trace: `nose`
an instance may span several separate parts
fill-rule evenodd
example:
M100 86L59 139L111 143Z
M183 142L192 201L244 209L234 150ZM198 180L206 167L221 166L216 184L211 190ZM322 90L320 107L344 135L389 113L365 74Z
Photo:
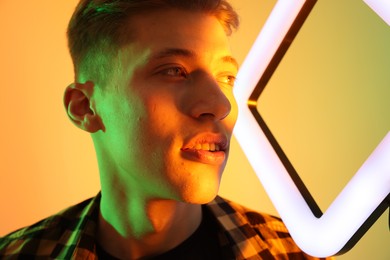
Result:
M190 102L188 103L190 107L189 108L190 114L192 117L197 119L210 118L215 121L221 120L227 117L231 111L231 104L229 100L222 90L221 87L216 80L212 77L205 77L205 78L193 86L191 93L189 97Z

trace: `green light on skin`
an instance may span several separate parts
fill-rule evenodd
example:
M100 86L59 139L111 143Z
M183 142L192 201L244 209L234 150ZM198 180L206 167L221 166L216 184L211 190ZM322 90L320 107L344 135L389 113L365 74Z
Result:
M101 40L92 48L86 53L81 62L77 73L77 77L76 81L83 83L89 81L93 81L95 86L104 86L108 83L108 79L113 78L113 72L118 69L118 65L115 61L118 54L114 49L115 47L111 40L107 39L105 40Z
M109 199L105 202L105 197L103 192L102 196L101 207L101 216L104 220L105 223L99 223L100 227L99 229L102 233L109 234L114 232L120 235L121 237L126 238L140 239L147 234L153 233L154 229L147 215L145 205L140 201L136 199L128 203L129 205L126 206L122 205L117 205L111 202L119 201ZM129 221L124 221L125 218ZM106 232L108 228L110 231Z

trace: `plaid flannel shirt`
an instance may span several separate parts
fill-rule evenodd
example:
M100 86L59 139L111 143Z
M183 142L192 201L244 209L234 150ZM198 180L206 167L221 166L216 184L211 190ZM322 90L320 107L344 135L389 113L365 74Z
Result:
M33 225L16 231L0 239L0 259L97 259L95 235L97 228L97 222L99 213L100 195L71 207L57 214L43 220ZM220 197L216 197L212 202L206 204L220 225L220 245L229 259L318 259L309 256L302 252L293 241L284 225L280 219L266 214L257 213Z

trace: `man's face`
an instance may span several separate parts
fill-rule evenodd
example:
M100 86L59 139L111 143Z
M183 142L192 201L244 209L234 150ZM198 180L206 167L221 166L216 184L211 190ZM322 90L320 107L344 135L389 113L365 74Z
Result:
M223 28L215 17L199 13L193 13L177 10L165 10L131 18L131 28L135 29L134 40L120 51L119 58L120 64L119 73L114 73L109 85L98 89L94 98L97 113L101 118L105 128L94 136L95 145L101 165L106 172L101 185L108 179L108 185L115 183L115 188L139 193L150 198L172 199L193 203L205 203L213 199L218 190L221 176L228 156L230 139L237 115L236 105L232 93L232 86L237 70L237 65L231 55L227 37Z

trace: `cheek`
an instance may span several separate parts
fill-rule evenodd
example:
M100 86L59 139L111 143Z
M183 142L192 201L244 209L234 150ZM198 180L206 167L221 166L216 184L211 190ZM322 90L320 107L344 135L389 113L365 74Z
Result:
M158 129L155 129L164 134L164 131L171 132L175 128L177 128L180 120L180 114L173 97L172 98L172 94L168 95L156 94L144 100L144 106L146 110L147 119L150 125Z
M123 95L116 94L118 95L107 96L99 105L99 115L100 115L106 131L101 135L105 144L106 148L117 155L124 155L132 149L136 149L140 148L134 146L139 146L138 142L140 139L139 135L142 134L142 129L140 129L142 119L145 115L145 111L142 106L139 100L129 98Z
M229 93L225 93L225 94L229 101L231 105L231 109L229 114L224 121L226 126L228 127L228 129L232 131L237 120L238 114L238 108L237 103L232 93L231 92Z
M176 135L179 130L179 116L177 112L176 114L172 103L162 102L163 98L159 99L155 98L153 99L148 99L144 104L144 113L139 119L138 125L140 133L140 136L147 146L153 149L157 150L161 146L165 146L172 142L172 138Z

